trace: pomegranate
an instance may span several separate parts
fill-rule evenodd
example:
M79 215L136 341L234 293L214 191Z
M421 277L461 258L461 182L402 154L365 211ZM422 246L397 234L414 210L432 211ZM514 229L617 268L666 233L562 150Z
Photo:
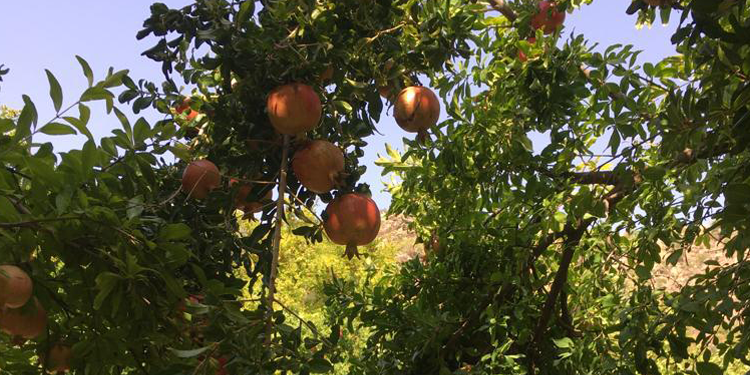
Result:
M518 54L518 58L521 62L525 62L528 61L528 57L526 55L523 51L519 49ZM535 37L531 37L527 39L527 42L530 44L534 44L536 43L536 39Z
M392 98L392 85L388 84L388 85L378 87L378 91L381 97L386 98L384 99L391 100Z
M203 199L207 197L210 191L219 186L221 179L218 169L215 164L208 160L203 159L191 162L184 171L182 179L182 190L188 194L192 198L199 199Z
M440 112L440 105L437 96L429 88L418 86L411 86L402 90L397 96L394 109L394 116L397 123L400 127L408 132L414 132L418 133L420 138L426 137L426 131L437 123Z
M10 308L19 308L26 304L30 298L32 293L32 282L27 273L18 267L11 265L2 265L0 268L0 308L4 305Z
M323 140L315 140L309 142L295 153L292 163L292 168L294 172L301 184L311 191L320 194L324 194L341 185L344 177L344 154L340 149L330 142Z
M248 202L247 199L248 194L252 191L252 184L242 184L238 189L237 194L235 197L235 208L242 210L246 214L251 214L256 213L261 211L264 205L264 203L270 201L272 198L272 191L270 190L267 192L261 202ZM239 182L239 181L235 179L230 179L230 187Z
M187 120L189 121L193 121L199 114L200 113L194 110L190 107L191 98L185 98L181 104L175 108L176 113L181 114L187 110L189 110L189 111L186 116Z
M274 128L281 134L293 135L306 132L315 128L320 121L322 110L320 99L312 87L299 83L292 83L275 88L269 95L267 101L267 109L270 121Z
M319 77L319 81L322 83L329 81L333 78L334 73L334 69L332 65L329 65L325 70L320 73Z
M32 339L41 335L45 332L47 324L47 315L45 310L36 298L34 298L34 310L27 313L21 309L7 309L0 318L0 330L11 335L17 335L27 339Z
M228 371L225 367L228 361L227 357L222 356L217 359L218 363L218 367L216 373L214 374L219 375L228 375Z
M50 348L48 357L43 355L39 357L43 358L47 358L46 361L42 359L45 364L47 371L52 374L57 374L67 372L70 370L70 360L72 356L72 351L71 347L60 343L56 343Z
M531 26L535 29L542 29L545 34L553 34L558 28L562 26L566 16L564 12L559 12L553 2L543 0L538 3L539 12L531 19Z
M368 244L375 239L379 231L381 222L379 209L373 200L366 195L355 193L349 193L337 197L329 203L325 211L327 215L324 225L325 232L334 243L347 246L344 255L351 259L355 256L360 256L356 247Z

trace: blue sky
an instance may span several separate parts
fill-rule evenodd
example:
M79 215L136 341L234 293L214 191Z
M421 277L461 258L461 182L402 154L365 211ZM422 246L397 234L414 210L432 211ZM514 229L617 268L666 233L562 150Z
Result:
M161 83L160 65L139 55L153 44L152 40L136 41L135 35L149 15L150 1L114 0L77 0L73 2L46 0L33 1L9 1L2 4L3 19L0 25L0 62L12 70L0 85L0 103L15 108L22 108L21 94L28 94L34 101L39 111L40 121L46 121L54 116L53 109L48 93L48 84L44 69L50 69L61 83L67 104L86 88L86 81L74 56L79 55L87 59L99 79L111 65L118 69L129 69L134 79L142 78ZM599 43L601 50L614 43L631 44L642 51L640 62L654 62L675 52L669 40L676 26L676 16L667 27L658 24L638 31L635 27L635 17L624 14L631 0L596 0L593 5L586 6L567 16L565 33L584 34L589 41ZM384 155L386 142L400 149L402 137L414 137L398 128L391 116L384 114L378 127L383 136L377 134L371 137L362 163L369 166L362 182L370 184L375 200L381 208L387 208L390 201L388 193L384 192L380 170L374 163L380 153ZM94 106L90 128L95 137L107 136L113 128L120 127L116 118L104 115L103 107ZM59 151L81 146L83 137L55 137L50 139ZM161 0L170 7L179 7L189 4L190 0ZM161 117L152 113L144 116L151 122ZM542 139L532 139L537 147Z

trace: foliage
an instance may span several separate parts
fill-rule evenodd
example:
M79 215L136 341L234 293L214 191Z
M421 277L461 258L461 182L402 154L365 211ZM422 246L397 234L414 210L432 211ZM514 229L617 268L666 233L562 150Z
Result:
M750 194L748 92L750 41L747 37L750 9L745 2L680 2L671 9L682 22L673 39L681 55L641 66L631 46L612 46L595 53L580 35L560 43L537 32L535 45L520 43L529 33L521 21L518 28L493 27L506 21L488 17L474 22L476 51L466 72L432 74L431 85L440 89L450 115L426 147L409 142L403 156L391 150L379 163L404 182L391 188L394 197L391 212L415 217L415 230L426 240L437 236L440 249L426 268L412 262L395 281L372 287L382 292L357 292L343 288L331 294L332 305L346 306L346 301L359 301L362 310L341 309L338 319L359 318L372 332L358 373L475 373L718 374L737 361L747 362L749 332L744 320L748 312L747 273L748 198ZM708 242L712 228L719 229L732 264L711 263L678 293L655 289L650 282L653 265L663 261L673 264L695 244ZM519 46L533 55L527 63L514 59ZM647 18L655 9L636 1ZM515 9L522 21L528 9L519 4ZM549 140L533 145L530 134Z
M535 33L528 24L537 8L535 1L490 2L502 11L501 17L477 1L333 0L246 1L202 0L178 10L156 3L138 36L158 40L144 55L162 64L165 80L160 86L112 69L98 82L86 61L78 58L90 88L68 105L52 72L47 71L55 118L41 123L34 103L26 96L20 113L0 120L0 249L0 263L20 264L34 279L34 294L49 311L48 334L16 347L4 336L0 370L15 374L38 373L37 358L59 340L73 345L73 370L79 373L214 374L221 358L232 373L325 373L345 358L351 373L373 374L476 373L608 374L655 373L715 374L748 358L748 233L750 185L749 8L745 0L714 2L682 0L658 12L663 17L681 17L681 26L672 39L681 54L655 64L640 64L631 46L612 46L595 53L582 35L561 42L536 30L537 43L522 42ZM357 163L383 109L378 86L404 87L422 80L436 88L449 116L423 144L407 140L403 156L392 150L380 163L404 182L394 188L391 212L416 218L414 229L433 250L427 264L411 260L397 273L360 280L335 277L324 286L330 329L304 324L280 304L300 294L282 279L276 285L277 231L286 221L311 244L323 241L320 219L311 214L318 198L326 204L334 195L307 192L285 167L298 142L274 133L264 109L268 91L295 80L313 85L323 101L323 121L306 137L327 139L346 151L348 179L338 194L367 188L356 183L366 167ZM202 158L215 162L224 178L254 183L248 201L258 201L274 188L280 204L266 204L253 231L242 230L233 206L238 187L222 187L200 202L179 192L179 175L186 161ZM721 232L731 264L711 264L677 293L654 288L650 282L654 263L675 261L695 243L706 243L714 229ZM91 101L102 101L121 125L111 136L95 141L88 128ZM81 133L88 139L81 149L55 154L51 143L35 143L36 134L65 135ZM281 250L281 270L287 278L321 263L303 264L293 242ZM202 115L193 120L170 109L184 103L176 79L197 87L188 104ZM136 113L151 107L167 117L154 124L125 116L124 103ZM643 23L654 19L658 10L638 0L630 7ZM359 335L355 346L340 342L339 326ZM569 0L555 5L571 13L583 0ZM321 83L317 76L333 65L333 80ZM543 145L531 143L531 133L549 139ZM516 58L519 48L529 57L525 63ZM181 161L166 162L170 153Z
M360 249L364 255L362 261L352 262L341 256L341 247L327 241L313 244L298 236L293 236L291 228L284 232L280 257L277 299L283 304L288 312L294 312L297 316L288 318L307 335L311 334L311 327L303 324L297 318L301 318L328 336L331 332L340 328L335 326L326 327L327 309L324 287L332 279L360 287L392 274L396 269L396 253L401 249L392 243L380 241ZM348 361L358 355L364 347L360 332L342 335L338 343L340 351L334 363L336 375L348 373ZM316 352L321 344L318 340L306 340L306 348L311 353ZM258 225L246 221L241 224L241 232L250 231ZM257 306L257 300L245 304L251 308ZM253 294L246 290L245 297L252 300ZM292 227L302 227L301 223L293 223Z

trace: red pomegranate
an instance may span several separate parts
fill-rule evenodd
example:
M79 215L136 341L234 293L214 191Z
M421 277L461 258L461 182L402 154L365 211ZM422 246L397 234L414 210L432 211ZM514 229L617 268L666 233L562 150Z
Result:
M525 62L528 61L528 58L526 54L520 49L518 51L518 58L521 62ZM527 42L530 44L534 44L536 43L536 39L535 37L531 37L527 39Z
M269 95L267 101L267 111L272 125L279 133L284 134L293 135L306 132L315 128L320 121L322 113L322 108L319 96L310 86L299 83L292 83L275 88Z
M378 87L378 91L381 97L382 97L388 100L391 100L391 94L392 90L391 89L391 84L383 86Z
M328 65L325 70L320 73L319 78L320 83L324 83L331 80L332 79L334 74L334 70L333 65Z
M181 104L175 108L176 113L181 114L187 110L189 110L189 111L186 116L187 120L190 121L194 120L199 114L200 113L194 110L190 107L191 99L189 98L185 98Z
M319 194L323 194L330 191L335 187L340 186L344 177L344 154L340 149L330 142L323 140L316 140L309 142L300 149L296 151L292 162L292 168L294 172L301 184L311 191Z
M57 374L68 372L70 369L70 362L72 355L72 351L71 347L60 343L56 343L49 349L49 357L47 357L45 365L48 373ZM40 358L45 358L45 355L41 355Z
M41 335L45 332L47 324L47 315L45 310L35 297L34 302L35 307L26 313L23 309L7 309L0 317L0 330L11 335L17 335L27 339L32 339Z
M351 259L355 256L360 256L356 247L368 244L375 239L379 231L381 222L379 209L373 200L366 195L355 193L349 193L337 197L329 203L326 209L327 218L324 224L325 232L334 243L341 245L346 245L346 250L344 255Z
M440 104L436 95L429 88L418 86L411 86L402 90L398 95L395 102L394 113L395 120L400 127L408 132L418 133L420 138L425 136L428 129L436 124L438 120L440 112Z
M228 372L225 366L228 362L227 358L223 356L221 356L217 359L218 363L218 367L217 370L215 374L218 375L228 375Z
M270 190L267 192L261 202L248 202L247 197L252 189L252 184L241 184L238 189L235 198L235 208L241 210L246 214L251 214L259 212L263 209L264 204L272 200L272 191ZM230 187L239 182L237 179L230 179Z
M18 267L11 265L0 265L0 309L4 305L10 308L19 308L26 304L30 298L32 293L33 284L27 273Z
M566 14L564 12L560 12L556 9L556 5L552 2L544 0L538 3L539 12L531 19L531 26L535 29L542 29L545 34L552 34L560 27L561 27L565 19Z
M219 186L221 179L219 171L215 164L208 160L203 159L194 161L189 164L184 171L182 179L182 190L187 193L192 198L199 199L203 199L207 197L210 191Z

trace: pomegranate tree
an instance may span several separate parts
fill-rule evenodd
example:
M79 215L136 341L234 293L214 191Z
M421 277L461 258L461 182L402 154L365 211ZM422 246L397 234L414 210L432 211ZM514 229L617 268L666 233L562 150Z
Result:
M398 95L395 101L394 112L394 116L397 123L402 129L409 132L418 133L420 139L426 137L426 131L437 123L440 112L440 103L433 91L425 87L419 86L411 86L402 90Z
M315 128L320 121L322 113L322 107L320 99L318 95L313 88L308 85L300 83L292 83L275 88L269 95L267 101L267 110L271 124L281 134L293 135L306 132Z
M32 282L27 273L18 267L13 265L2 265L0 268L0 308L4 306L11 308L19 308L26 304L30 298L32 293Z
M565 13L558 11L555 4L549 1L543 0L538 3L539 12L531 19L531 26L535 29L541 29L546 34L552 34L560 27L561 27L565 19Z
M182 190L192 198L199 199L203 199L207 197L210 191L219 186L221 179L219 171L215 164L208 160L203 159L191 162L184 171L182 179Z
M301 184L311 191L320 194L326 193L332 190L333 188L341 185L344 174L344 154L340 149L330 142L323 140L315 140L307 143L295 153L292 163L292 168L294 172Z
M28 339L32 339L41 335L45 332L47 324L47 313L43 307L35 297L34 299L34 307L27 309L7 309L0 316L0 330L11 335L16 335Z
M337 197L329 203L325 211L326 217L324 224L325 232L334 243L347 246L344 255L350 259L359 255L356 247L371 243L376 237L379 231L381 221L380 212L375 202L368 196L357 193L348 193Z

